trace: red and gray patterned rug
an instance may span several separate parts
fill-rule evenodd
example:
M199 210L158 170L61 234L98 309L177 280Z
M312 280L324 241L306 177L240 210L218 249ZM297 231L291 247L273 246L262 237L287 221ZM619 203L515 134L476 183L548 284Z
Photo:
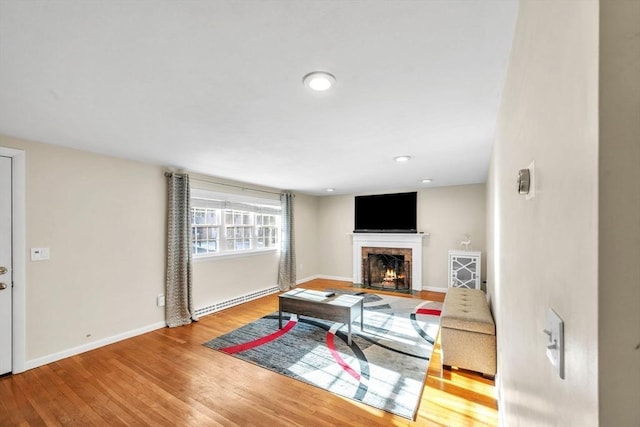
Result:
M203 344L208 347L332 392L409 419L414 419L423 387L430 358L438 331L441 303L409 298L364 293L364 331L360 331L360 318L352 324L352 346L347 345L347 326L305 316L299 317L282 313L287 322L282 329L278 329L278 312L274 313Z

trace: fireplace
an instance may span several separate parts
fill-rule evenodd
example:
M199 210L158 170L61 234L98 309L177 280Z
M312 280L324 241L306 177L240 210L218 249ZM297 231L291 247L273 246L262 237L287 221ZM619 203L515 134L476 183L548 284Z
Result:
M422 290L422 250L423 238L429 234L418 233L414 234L378 233L353 233L352 237L353 243L353 283L362 286L383 289L396 290L407 291L417 291ZM387 272L387 268L381 273L382 265L390 265L396 263L392 271ZM373 261L369 259L369 254L374 255L386 254L381 261L376 255ZM375 267L370 273L370 266Z
M369 288L385 289L401 291L411 291L411 276L412 278L411 263L412 253L411 249L401 248L386 248L362 247L362 285Z

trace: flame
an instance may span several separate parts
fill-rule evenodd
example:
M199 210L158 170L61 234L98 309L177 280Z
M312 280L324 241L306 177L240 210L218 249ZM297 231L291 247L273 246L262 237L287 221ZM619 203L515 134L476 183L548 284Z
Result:
M394 280L397 279L397 275L395 269L388 268L385 273L384 278L383 280L388 281Z

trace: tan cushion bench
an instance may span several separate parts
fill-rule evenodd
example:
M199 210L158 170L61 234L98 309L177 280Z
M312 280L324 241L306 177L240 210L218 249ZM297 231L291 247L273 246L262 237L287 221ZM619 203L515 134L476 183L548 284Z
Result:
M440 332L442 355L442 365L447 366L453 366L479 372L486 376L493 377L496 373L496 347L495 324L492 317L483 291L475 289L449 288L443 304L440 322L441 328Z

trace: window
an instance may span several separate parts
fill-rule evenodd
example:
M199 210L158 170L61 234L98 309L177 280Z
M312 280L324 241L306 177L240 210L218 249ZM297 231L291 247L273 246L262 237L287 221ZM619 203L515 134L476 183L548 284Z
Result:
M218 249L218 239L220 222L219 218L220 216L218 210L205 208L192 207L191 212L192 235L193 255L212 253L216 253Z
M251 244L253 227L252 220L252 212L233 210L225 210L225 221L227 249L230 250L245 250L252 249Z
M257 214L256 217L257 241L257 248L268 248L275 247L278 242L280 217L275 215Z
M238 195L212 192L204 190L192 190L191 204L192 252L194 258L238 252L247 252L274 249L279 247L281 215L280 201L273 199L262 199Z

